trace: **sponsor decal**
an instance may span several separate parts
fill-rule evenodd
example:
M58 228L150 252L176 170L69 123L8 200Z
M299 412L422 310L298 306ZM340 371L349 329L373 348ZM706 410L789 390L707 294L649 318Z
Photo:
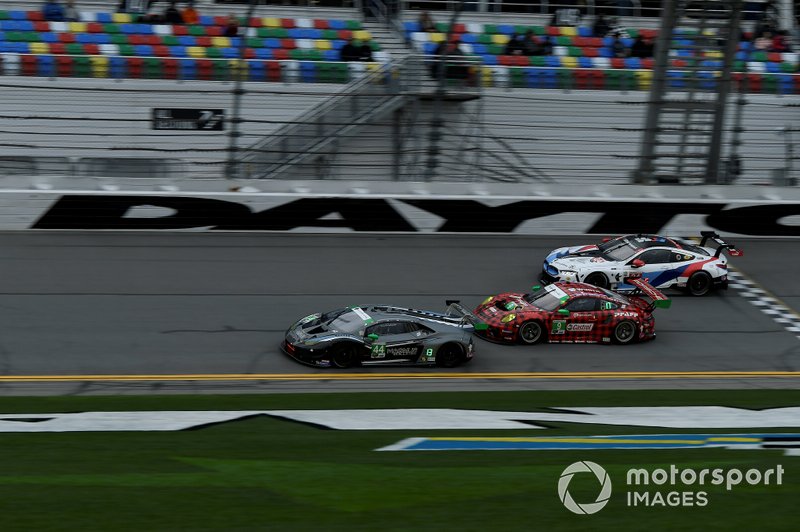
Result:
M367 314L364 310L359 307L353 307L352 310L359 318L366 322L366 321L370 321L372 320L371 316Z
M242 203L217 198L165 195L138 195L70 194L61 196L31 227L38 229L193 229L254 231L262 230L285 231L301 228L348 229L353 231L408 232L425 231L401 213L406 204L440 217L443 222L432 232L513 233L530 221L562 213L597 213L601 215L590 225L572 228L574 232L590 234L623 234L643 231L659 233L678 215L705 215L705 225L718 231L759 236L800 236L800 226L784 222L800 213L800 203L777 203L744 206L723 202L651 202L639 201L525 200L491 206L477 200L328 197L296 198L256 198L265 205L252 208ZM149 207L170 212L160 216L134 216L129 213Z
M551 335L560 335L565 334L566 324L566 320L553 320L551 330Z
M572 323L567 325L566 330L572 332L587 332L593 330L594 323Z
M397 347L388 349L388 354L392 356L404 357L416 355L417 351L417 347Z

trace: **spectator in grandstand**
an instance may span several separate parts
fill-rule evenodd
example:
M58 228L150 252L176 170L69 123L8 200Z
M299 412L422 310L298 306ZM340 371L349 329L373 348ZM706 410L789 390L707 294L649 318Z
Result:
M184 23L190 25L198 25L199 21L200 14L194 6L194 2L190 1L182 12L181 14Z
M469 79L469 68L464 61L464 55L460 48L460 41L458 37L454 37L447 46L444 41L438 45L435 54L438 59L431 64L431 78L438 79L444 65L446 64L444 75L446 79ZM446 57L440 57L446 54Z
M615 33L613 39L611 50L613 57L618 58L623 58L628 57L629 51L622 41L619 33Z
M365 62L370 62L374 61L373 56L371 42L367 39L363 40L361 45L358 49L358 60Z
M522 42L517 33L513 33L510 38L504 50L504 55L522 55L524 51L524 47Z
M553 48L554 44L551 36L545 35L542 39L541 43L540 43L542 55L553 55Z
M421 31L426 32L433 32L437 31L436 26L429 12L427 11L422 11L419 16L418 23Z
M593 36L602 38L606 36L610 30L610 26L604 15L600 14L597 18L594 23L592 29Z
M541 55L545 54L544 53L543 47L537 39L532 30L528 29L526 32L522 40L523 54L527 56Z
M117 11L121 13L126 13L138 15L145 15L154 2L156 0L121 0L119 5Z
M630 53L630 57L643 58L648 58L653 56L653 48L652 43L648 43L640 34L636 38L634 43L631 48Z
M239 30L239 20L235 14L230 14L225 25L223 33L225 37L237 37Z
M176 1L172 0L164 12L163 19L166 24L177 25L183 24L184 20L180 12L176 6Z
M773 39L770 51L778 53L786 53L791 52L791 48L787 36L787 31L781 30L776 33Z
M60 3L56 0L46 0L42 8L42 13L45 20L50 21L65 21L65 15L64 10Z
M359 48L355 44L355 40L351 38L340 50L340 61L346 62L353 61L358 61L360 56Z
M64 10L64 20L66 21L75 22L80 20L80 15L77 9L74 4L74 0L67 0Z
M755 39L754 44L754 49L761 51L768 51L771 49L773 42L773 36L771 32L766 31L759 37Z

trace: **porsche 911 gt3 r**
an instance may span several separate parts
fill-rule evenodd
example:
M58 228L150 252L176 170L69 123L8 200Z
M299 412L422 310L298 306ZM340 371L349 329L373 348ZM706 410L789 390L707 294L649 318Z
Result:
M632 276L626 279L639 292L653 301L649 302L640 297L623 295L585 283L554 283L543 288L534 286L534 292L529 294L507 293L487 298L474 311L475 316L489 326L485 329L476 333L490 340L509 343L535 344L541 341L583 343L609 343L626 344L655 338L655 322L652 311L657 307L670 307L670 299L641 279Z
M705 295L715 287L727 288L728 276L727 258L721 253L726 249L731 256L739 256L743 253L734 246L722 240L716 233L703 231L700 245L684 240L655 235L627 235L608 240L602 244L566 247L553 250L545 259L540 279L546 283L561 281L572 282L582 282L619 291L632 290L636 288L624 282L624 278L633 272L641 273L643 279L658 289L677 288L686 289L693 295ZM710 241L714 243L714 247L705 245Z
M453 367L472 359L474 353L473 330L486 326L460 305L448 302L449 306L445 313L427 311L384 305L370 305L347 307L328 312L309 315L296 322L288 329L281 347L289 356L302 363L318 367L331 367L344 368L360 365L433 365L445 367Z

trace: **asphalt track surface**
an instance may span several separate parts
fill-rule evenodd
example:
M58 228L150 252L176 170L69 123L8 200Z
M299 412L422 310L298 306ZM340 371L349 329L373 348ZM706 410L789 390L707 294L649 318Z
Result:
M82 379L75 376L205 375L214 377L204 386L201 379L184 379L183 384L148 383L149 391L246 391L253 390L292 391L394 389L439 385L438 389L464 388L466 383L484 383L482 389L503 388L491 375L507 373L518 389L549 387L545 380L523 383L514 374L546 374L578 387L599 387L603 372L694 372L696 376L623 375L606 377L614 387L681 387L693 380L701 386L761 386L767 381L755 378L739 380L734 374L720 380L708 372L784 372L779 386L800 387L800 339L731 289L698 299L672 291L673 308L656 311L657 340L631 346L544 344L531 347L498 345L478 340L474 362L452 370L416 368L359 368L345 372L367 380L341 380L341 371L304 367L284 356L278 347L286 327L301 316L352 304L387 303L435 310L444 308L446 299L459 299L470 308L491 294L511 290L525 291L534 284L544 255L554 247L597 240L589 237L308 234L122 233L29 232L0 234L2 334L0 338L0 394L35 390L13 382L14 378L37 376L65 377L74 382L55 389L64 392L138 389L129 383L97 385L102 378ZM797 273L800 245L796 240L736 239L746 256L730 260L738 269L796 311L800 310L800 284ZM398 381L408 373L430 376L452 374L454 381ZM325 382L305 380L315 373L332 380ZM237 375L238 382L223 382L224 375ZM270 386L252 376L267 375ZM371 380L377 373L391 380Z

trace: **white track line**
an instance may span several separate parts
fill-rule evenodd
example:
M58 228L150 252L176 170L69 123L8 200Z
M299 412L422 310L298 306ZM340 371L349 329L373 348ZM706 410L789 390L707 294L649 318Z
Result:
M800 315L771 293L743 274L729 266L730 270L728 274L729 287L734 288L740 296L744 297L751 303L785 329L800 339Z

